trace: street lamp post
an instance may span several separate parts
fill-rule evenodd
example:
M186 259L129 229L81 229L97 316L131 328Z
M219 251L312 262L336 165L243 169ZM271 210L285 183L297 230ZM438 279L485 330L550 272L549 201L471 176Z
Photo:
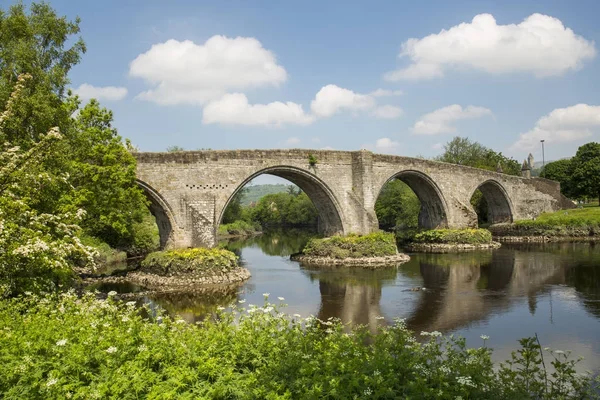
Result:
M544 144L545 140L543 139L541 140L540 140L542 147L542 151L543 165L543 169L545 166L545 159L544 148Z

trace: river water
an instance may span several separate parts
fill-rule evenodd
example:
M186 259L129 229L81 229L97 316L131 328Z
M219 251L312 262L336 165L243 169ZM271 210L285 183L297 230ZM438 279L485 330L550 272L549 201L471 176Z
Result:
M363 324L375 330L378 324L391 324L397 318L405 319L408 327L418 334L422 331L439 331L445 334L455 333L466 338L468 346L475 347L482 345L481 335L490 336L487 345L494 348L494 361L502 361L510 357L510 352L518 348L517 340L538 333L542 346L571 352L585 357L578 369L600 372L600 244L577 243L505 244L498 250L472 253L450 254L412 254L409 262L396 267L374 270L340 268L324 270L304 267L288 259L289 255L300 250L312 234L302 231L269 232L249 239L227 241L226 246L238 254L242 262L252 273L251 279L238 287L221 292L154 295L144 297L143 301L160 306L190 322L200 320L218 307L245 300L244 305L263 304L263 293L270 293L269 301L279 303L278 297L284 297L288 314L315 315L322 319L335 317L350 325Z

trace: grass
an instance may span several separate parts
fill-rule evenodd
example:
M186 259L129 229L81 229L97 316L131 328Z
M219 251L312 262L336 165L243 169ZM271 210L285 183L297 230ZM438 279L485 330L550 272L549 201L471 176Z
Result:
M422 231L414 235L413 242L418 243L456 244L486 244L492 242L492 235L488 230L484 229L435 229L433 230Z
M191 274L195 275L210 274L217 272L225 272L238 267L237 256L230 251L219 248L194 248L190 249L182 249L154 252L149 254L141 263L141 271L164 276L169 275L180 275Z
M543 213L534 220L520 220L515 222L515 225L530 226L573 226L577 227L590 226L600 226L600 207L586 207L582 208L558 211L551 213Z
M317 238L310 239L303 251L304 254L317 257L321 257L341 259L348 258L376 257L393 255L397 254L397 247L393 233L379 232L369 234L360 236L359 235L335 236L321 239Z

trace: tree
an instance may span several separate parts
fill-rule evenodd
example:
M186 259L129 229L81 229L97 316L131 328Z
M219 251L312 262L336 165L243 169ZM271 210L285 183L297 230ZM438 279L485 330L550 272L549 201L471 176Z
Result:
M167 152L179 152L184 151L186 150L182 147L175 145L167 147Z
M224 212L222 219L222 224L228 224L238 220L242 219L242 215L243 209L241 204L244 197L247 191L247 188L243 188L237 192L227 206Z
M40 140L40 135L57 126L64 135L68 137L67 127L74 103L64 102L69 81L68 74L71 68L80 61L82 54L87 50L82 38L72 38L80 31L78 18L70 22L64 17L58 17L53 9L46 3L32 3L28 14L23 3L18 3L5 12L0 9L0 106L6 104L19 75L30 74L32 78L24 93L23 100L14 108L12 118L6 122L0 141L8 141L24 149L28 149Z
M148 202L142 191L137 187L135 174L136 160L128 150L112 125L113 116L111 111L101 107L97 100L92 100L80 110L72 125L74 133L68 143L67 153L69 156L65 163L65 167L70 173L73 190L62 194L61 205L63 210L71 210L81 208L86 209L86 216L80 224L88 234L99 238L114 247L127 247L134 235L134 224L141 221L147 211Z
M574 194L579 197L589 197L591 198L598 197L600 202L600 143L594 142L590 142L579 147L576 154L571 160L572 166L572 181Z
M540 173L540 177L560 182L561 188L561 192L566 196L572 198L578 198L574 190L572 177L573 171L573 162L569 159L563 159L548 163L543 167Z
M468 166L489 170L496 171L498 164L502 169L503 173L514 175L520 175L520 164L515 160L484 146L477 142L474 142L467 138L459 137L455 137L444 146L444 153L435 159L439 161Z
M420 207L420 201L408 185L399 180L393 180L384 186L375 204L375 210L380 226L385 229L399 228L404 229L418 228L418 218Z

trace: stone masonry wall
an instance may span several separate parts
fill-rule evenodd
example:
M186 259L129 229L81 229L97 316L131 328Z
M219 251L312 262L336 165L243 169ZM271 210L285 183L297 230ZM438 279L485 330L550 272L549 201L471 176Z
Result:
M215 246L216 232L225 208L234 194L253 178L263 173L273 174L292 181L305 191L320 212L320 227L325 234L346 233L369 233L378 227L374 209L375 201L385 183L395 177L405 180L418 195L423 205L420 220L426 226L466 227L476 225L477 217L470 204L470 199L474 191L483 183L493 189L487 192L505 194L506 199L499 202L499 207L505 205L514 219L531 218L544 211L552 211L565 204L552 181L539 182L483 170L455 165L405 157L379 155L363 150L354 152L299 150L238 150L234 151L204 151L161 153L135 153L138 162L137 176L142 186L153 201L154 212L164 229L171 228L171 233L160 233L164 247ZM317 159L315 167L308 164L309 153ZM169 210L163 213L157 212L157 205Z

